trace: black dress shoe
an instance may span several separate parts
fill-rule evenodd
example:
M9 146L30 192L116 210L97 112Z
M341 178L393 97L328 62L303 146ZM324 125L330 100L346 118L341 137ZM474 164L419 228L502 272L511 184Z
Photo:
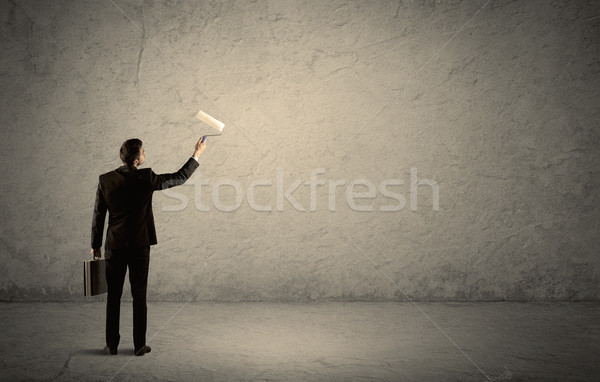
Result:
M139 349L140 350L135 350L135 355L138 356L142 356L147 353L151 352L151 347L146 345L145 346Z
M117 348L110 348L107 346L104 347L105 352L109 355L114 355L118 354Z

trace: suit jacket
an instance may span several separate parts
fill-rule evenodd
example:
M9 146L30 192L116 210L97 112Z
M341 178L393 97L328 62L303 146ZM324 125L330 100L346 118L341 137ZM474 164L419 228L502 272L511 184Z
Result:
M176 173L164 174L155 174L150 168L138 169L134 166L123 165L115 170L100 175L98 185L92 223L91 248L100 248L102 243L104 223L107 209L109 213L109 219L105 245L105 249L113 249L144 246L157 244L157 240L152 209L152 197L154 191L166 189L185 183L199 165L195 158L190 158Z

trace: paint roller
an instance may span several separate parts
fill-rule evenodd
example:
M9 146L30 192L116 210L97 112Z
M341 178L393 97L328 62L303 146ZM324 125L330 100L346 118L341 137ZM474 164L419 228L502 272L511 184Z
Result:
M218 136L222 135L222 132L224 128L224 123L218 120L204 112L200 110L196 115L196 119L200 120L219 132L217 135L217 133L213 134L205 134L203 137L202 141L203 143L207 136Z

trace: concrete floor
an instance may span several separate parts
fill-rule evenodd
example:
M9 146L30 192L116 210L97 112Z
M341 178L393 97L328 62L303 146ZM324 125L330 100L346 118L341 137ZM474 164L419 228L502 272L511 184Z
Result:
M103 355L105 302L81 303L0 303L0 315L4 328L0 339L1 381L33 380L54 381L275 381L363 381L374 380L399 381L599 381L600 375L598 352L600 347L600 303L417 303L422 312L410 303L225 303L149 303L148 343L154 349L144 357L133 357L131 303L122 303L121 342L118 356Z

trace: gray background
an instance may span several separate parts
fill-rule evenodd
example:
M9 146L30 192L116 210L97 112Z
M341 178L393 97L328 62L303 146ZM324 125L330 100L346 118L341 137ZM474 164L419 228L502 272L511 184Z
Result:
M136 136L144 142L147 166L160 173L176 171L192 154L195 141L204 130L192 117L200 108L226 123L224 136L211 139L189 184L172 190L189 200L183 211L167 211L182 202L161 192L154 193L154 211L159 243L151 249L148 300L368 300L423 300L599 300L599 151L600 23L598 2L500 1L223 1L216 2L130 1L102 1L16 1L1 2L0 115L1 195L0 300L82 300L82 263L89 255L91 221L98 175L121 166L117 151L124 140ZM362 179L378 184L385 179L403 179L405 184L392 189L406 197L406 207L396 212L380 212L378 207L396 202L381 195L357 204L376 206L373 212L356 212L345 203L345 187L338 187L336 212L328 211L328 181ZM283 171L286 190L296 178L308 180L313 169L324 168L315 211L298 211L285 200L282 212L276 209L278 167ZM239 182L245 193L241 208L222 213L210 204L210 190L219 179ZM433 210L432 187L419 186L417 211L410 207L410 168L418 169L418 177L438 182L440 211ZM256 188L256 202L272 206L272 212L253 211L245 198L249 183L271 179L273 186ZM208 180L201 196L212 209L199 212L193 183ZM308 210L310 205L309 186L300 186L293 196ZM234 203L232 187L220 189L223 204Z

